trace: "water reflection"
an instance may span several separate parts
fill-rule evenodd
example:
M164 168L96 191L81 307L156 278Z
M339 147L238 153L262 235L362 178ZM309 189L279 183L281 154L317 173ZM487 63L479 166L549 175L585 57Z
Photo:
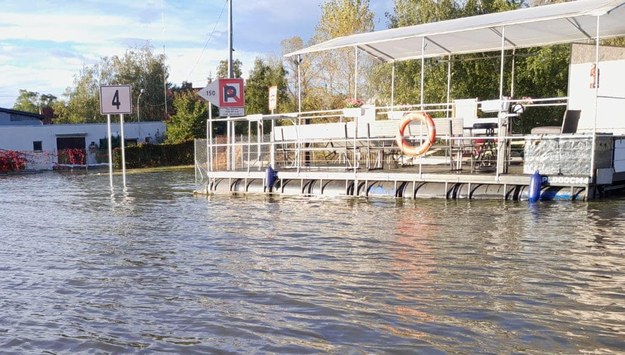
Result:
M620 351L624 347L623 290L625 283L625 243L619 234L625 225L625 200L584 203L523 203L498 201L290 198L264 196L208 197L192 196L193 172L183 171L128 174L127 189L109 190L107 174L41 174L0 178L0 238L0 281L4 286L0 293L0 346L10 352L134 352L144 350L159 352L268 352L272 353L349 352L446 352L459 353L559 352L563 353Z

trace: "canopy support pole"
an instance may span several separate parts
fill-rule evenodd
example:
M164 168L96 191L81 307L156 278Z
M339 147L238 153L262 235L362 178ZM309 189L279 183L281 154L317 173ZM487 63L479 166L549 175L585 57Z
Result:
M358 97L358 48L356 45L354 48L355 52L354 51L355 55L354 76L354 99L357 99Z
M516 59L515 54L516 56L516 49L514 48L512 53L511 72L511 84L510 95L513 99L515 96L515 91L515 67Z
M302 108L301 95L302 88L301 87L301 71L300 67L302 62L301 56L299 55L298 54L296 61L297 68L298 84L298 113L301 113Z
M395 62L393 62L392 65L391 85L391 111L394 111L394 100L395 82L395 74L396 76L395 69Z
M595 50L595 62L596 80L596 84L594 87L594 104L595 108L593 124L592 145L591 149L590 172L590 176L591 182L595 183L595 160L596 140L597 130L598 108L599 75L600 45L600 14L596 18L596 27Z
M450 117L451 105L450 99L451 81L451 55L448 55L447 76L447 94L446 98L447 106L447 113L446 117L448 118Z
M499 175L507 172L506 156L507 146L507 142L500 138L507 136L508 119L503 110L504 99L503 94L505 59L505 27L502 27L501 36L500 73L499 91L500 109L498 115L498 136L499 138L497 142L497 157L496 178L499 179Z
M504 78L505 56L505 27L502 27L501 38L500 64L500 72L499 93L499 99L503 101L503 92Z
M425 54L424 56L425 48L425 37L422 37L421 50L421 68L420 89L420 108L423 112L424 108L424 60Z

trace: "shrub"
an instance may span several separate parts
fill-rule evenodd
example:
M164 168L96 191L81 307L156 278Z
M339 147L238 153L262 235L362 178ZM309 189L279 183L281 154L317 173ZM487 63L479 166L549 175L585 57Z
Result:
M158 145L148 144L127 147L125 150L126 168L143 168L167 166L193 165L194 161L194 143L192 140L176 144L162 144ZM113 153L113 163L115 168L121 168L121 150L117 147Z
M25 169L27 161L23 154L19 152L15 151L7 150L0 150L0 173L4 173L20 171Z
M82 165L86 164L85 163L86 154L84 149L76 148L72 149L63 149L58 152L58 163L61 164Z

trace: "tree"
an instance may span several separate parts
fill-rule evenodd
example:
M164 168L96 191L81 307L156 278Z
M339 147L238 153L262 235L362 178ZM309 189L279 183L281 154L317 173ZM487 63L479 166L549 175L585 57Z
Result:
M342 36L371 31L374 27L374 14L369 10L369 0L326 0L321 6L322 13L320 21L316 28L314 42L318 43ZM355 49L348 48L319 54L315 63L315 70L323 75L322 79L325 85L328 100L324 106L336 105L336 96L344 97L355 94ZM365 56L359 63L359 71L367 71L370 64L364 61Z
M221 60L217 69L217 78L228 78L228 61L226 60ZM242 62L238 59L237 59L233 61L232 66L233 78L241 78L242 76Z
M250 73L249 77L246 81L245 93L246 99L246 112L249 114L265 114L270 113L268 106L268 91L270 86L277 86L278 90L278 95L277 99L278 105L278 112L283 112L284 105L288 101L287 92L287 88L285 76L285 71L281 63L277 61L267 62L260 58L256 58L254 67Z
M500 57L491 53L478 53L444 58L425 59L424 64L424 102L447 102L447 65L451 59L452 71L452 78L451 97L471 97L490 98L499 97L499 85ZM495 12L511 10L525 5L525 1L481 0L469 0L465 2L458 2L450 0L395 0L394 14L387 14L391 27L400 27L427 23L431 22ZM421 80L421 64L420 59L396 63L395 96L395 101L399 103L409 103L420 102ZM387 85L376 85L382 89L378 93L380 97L389 98L390 91ZM509 91L511 87L510 77L506 78L504 91ZM505 64L509 74L511 61L507 60ZM512 53L507 53L508 60ZM388 73L388 69L380 73Z
M13 109L27 112L38 113L39 109L37 101L38 101L38 93L20 89L19 91L19 95L14 104Z
M22 89L19 90L19 95L13 107L13 109L21 111L36 113L40 113L40 109L47 107L51 107L55 102L57 98L53 95L47 94L39 94L38 92L34 92Z
M287 81L287 94L289 98L285 112L296 112L299 108L299 97L301 93L302 107L303 111L315 110L320 107L313 104L314 99L312 87L314 82L321 82L319 73L313 69L313 65L316 61L317 53L312 53L303 58L292 57L284 59L283 66L285 69L285 77ZM304 48L304 42L300 37L297 36L281 41L282 55Z
M54 110L58 117L55 122L58 123L75 123L96 122L103 121L99 111L99 64L92 66L83 66L78 75L74 77L74 87L66 89L64 96L68 99L59 101L53 106Z
M208 117L208 105L192 90L179 91L174 93L173 108L175 112L166 122L167 130L167 143L179 143L196 138L206 138L206 121Z
M142 88L144 91L139 101L139 107L135 108L134 115L138 115L139 110L141 110L141 120L163 120L167 118L168 114L165 110L165 90L164 83L166 82L168 75L165 64L165 58L163 54L155 55L149 46L139 47L127 51L123 57L119 57L115 56L111 58L111 70L113 74L115 82L121 84L131 84L133 89L133 103L136 103Z
M140 109L141 115L141 120L164 120L168 115L164 108L169 105L164 101L171 98L165 94L165 87L169 88L169 84L165 85L168 75L164 55L155 55L151 46L146 45L127 50L124 56L102 57L100 62L91 66L84 66L74 78L74 86L67 88L64 94L65 100L56 102L53 107L58 117L57 122L68 123L101 122L106 119L99 113L99 86L104 85L131 85L135 120ZM142 89L144 89L137 108L136 104Z

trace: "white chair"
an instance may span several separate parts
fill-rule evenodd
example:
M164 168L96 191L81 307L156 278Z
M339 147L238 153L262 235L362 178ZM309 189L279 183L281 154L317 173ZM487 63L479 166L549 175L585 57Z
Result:
M462 118L465 129L472 129L474 123L476 123L478 119L478 98L473 98L471 99L458 99L454 100L454 104L452 112L452 116L456 118Z

